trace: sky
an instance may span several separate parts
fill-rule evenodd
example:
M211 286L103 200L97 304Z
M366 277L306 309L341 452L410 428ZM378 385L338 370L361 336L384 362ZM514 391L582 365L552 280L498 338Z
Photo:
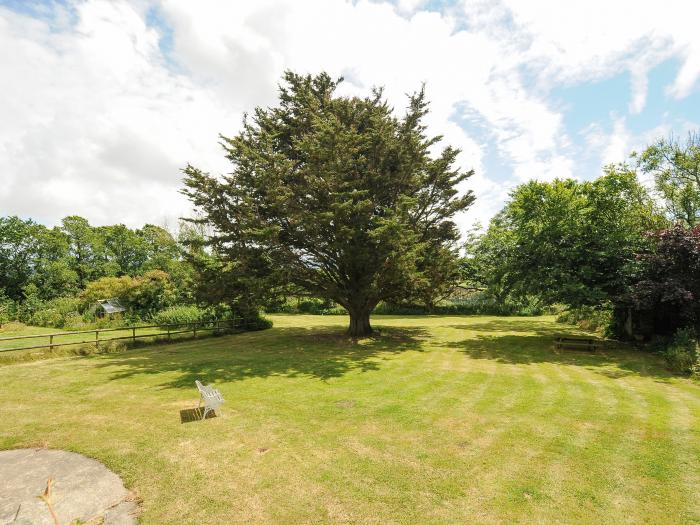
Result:
M523 181L561 178L592 179L600 175L604 164L623 161L656 139L700 128L700 3L683 0L589 0L581 3L556 0L353 0L76 0L46 1L0 0L0 216L17 215L51 226L67 215L80 214L96 225L122 223L135 228L147 223L174 227L179 217L191 215L190 205L180 193L182 170L188 163L215 174L231 171L219 143L219 135L235 135L245 112L275 104L280 76L285 69L344 77L339 93L360 96L381 85L398 115L405 110L408 94L425 83L432 110L427 119L429 133L444 136L442 144L460 148L459 166L476 172L461 188L474 190L476 203L457 221L464 232L478 222L484 225L502 207L512 189Z

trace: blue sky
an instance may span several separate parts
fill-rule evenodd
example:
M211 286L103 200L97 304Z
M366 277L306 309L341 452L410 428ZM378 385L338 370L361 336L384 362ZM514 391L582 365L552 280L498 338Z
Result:
M363 0L266 0L230 2L223 0L62 0L53 2L0 0L0 64L5 74L0 83L0 110L5 117L0 124L0 213L27 216L51 225L67 214L80 213L97 224L121 222L134 226L146 222L175 225L178 217L190 213L188 204L179 193L181 169L188 161L216 173L227 171L216 136L236 133L243 113L258 105L274 104L276 85L284 68L346 76L343 94L364 94L373 85L380 85L399 112L405 104L405 94L425 83L432 102L429 129L463 151L459 164L477 173L464 187L477 193L476 204L459 222L465 230L477 220L483 224L502 206L513 186L533 178L547 181L555 177L595 178L605 163L625 161L629 153L670 132L681 135L700 126L700 39L695 25L700 9L689 2L670 0L661 8L650 2L592 0L575 4L543 0L397 1Z

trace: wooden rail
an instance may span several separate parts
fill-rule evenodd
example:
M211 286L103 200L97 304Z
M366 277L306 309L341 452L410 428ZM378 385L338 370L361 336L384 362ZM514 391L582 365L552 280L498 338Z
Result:
M46 348L52 349L56 347L85 344L95 344L98 348L100 342L104 342L130 339L134 341L140 338L166 336L169 340L173 334L192 333L193 337L197 337L197 331L210 331L215 333L228 329L244 328L250 326L251 321L241 318L235 318L228 320L219 320L203 322L137 326L130 326L115 328L59 332L55 333L5 337L0 337L0 352ZM48 343L21 347L1 348L3 342L15 340L27 340L48 338ZM94 339L65 342L54 342L54 338L80 334L94 334ZM131 331L131 335L112 337L100 338L100 334L118 331ZM137 334L137 330L151 329L153 328L165 329L165 331Z

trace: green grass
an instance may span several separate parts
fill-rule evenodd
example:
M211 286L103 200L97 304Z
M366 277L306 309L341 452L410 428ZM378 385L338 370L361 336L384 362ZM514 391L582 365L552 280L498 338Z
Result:
M74 331L25 325L21 323L10 322L4 325L0 330L0 364L34 360L67 355L82 355L96 353L101 350L95 347L95 331L79 330L86 333L70 333ZM99 340L103 351L116 351L124 349L127 338L133 336L132 328L121 328L99 333ZM136 327L136 335L141 337L153 333L154 337L137 338L138 343L151 343L157 339L168 340L166 336L161 335L157 338L155 334L162 334L165 329L158 327L146 328ZM174 334L171 339L185 338L193 336L190 332L182 334ZM69 344L62 346L49 347L51 340L49 334L54 334L53 343L57 345ZM30 338L4 340L16 336L35 336ZM200 331L199 336L212 333L208 331ZM21 349L25 347L35 347L45 345L40 348Z
M655 356L622 348L590 353L552 349L552 335L566 329L551 318L441 317L375 317L382 335L354 344L342 335L346 317L274 316L275 329L136 349L121 353L45 360L0 367L0 448L47 447L73 450L98 459L122 476L143 501L142 523L700 523L700 383L669 375ZM215 383L227 400L222 417L182 424L179 412L198 405L194 379Z

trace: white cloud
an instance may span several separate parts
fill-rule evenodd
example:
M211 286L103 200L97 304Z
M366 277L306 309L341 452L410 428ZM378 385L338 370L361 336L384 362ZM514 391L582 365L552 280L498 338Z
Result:
M430 130L445 136L445 141L465 150L460 159L465 169L483 170L481 148L476 139L454 124L451 119L460 104L477 113L488 129L500 153L515 165L516 176L549 178L569 175L570 165L557 151L566 141L560 116L540 97L528 93L517 70L520 50L516 44L498 39L486 33L458 30L454 17L433 12L416 12L409 17L399 16L393 6L366 1L353 3L336 1L230 3L213 1L193 3L179 0L167 0L162 9L174 29L175 47L185 67L201 78L214 79L215 89L239 101L241 95L231 85L258 82L272 86L284 68L313 72L323 69L334 75L346 75L350 83L342 89L350 93L365 92L371 85L383 85L388 97L397 108L404 108L406 101L405 94L426 82L431 105ZM479 199L490 198L490 180L482 174L471 182ZM272 97L272 93L260 86L252 90L267 103ZM491 210L492 206L480 204L478 208ZM264 22L273 16L275 25ZM400 5L397 10L405 11L406 5Z
M461 222L465 229L474 218L485 222L499 208L512 185L532 177L544 180L572 175L576 151L564 128L562 111L550 103L547 92L554 86L600 78L627 70L632 74L632 114L641 111L646 103L648 70L665 57L678 56L684 63L669 92L683 98L695 87L700 69L700 48L693 16L672 14L683 5L672 1L661 10L654 3L594 1L576 4L551 1L467 1L442 13L422 11L423 0L401 0L395 5L364 0L254 1L190 0L80 0L74 11L56 6L50 24L0 7L0 65L7 74L0 82L0 205L2 214L17 213L51 223L70 213L81 213L97 223L159 221L186 213L188 205L178 193L181 167L189 162L216 173L228 169L218 144L218 133L233 134L238 129L242 112L275 102L277 82L284 68L346 76L343 93L365 93L372 85L383 85L387 96L399 111L406 105L405 94L426 82L432 111L428 119L429 129L464 151L458 160L464 169L475 168L477 173L468 186L475 190L479 200ZM610 137L591 130L588 147L598 139L602 158L612 157L632 144L621 114ZM146 24L147 12L154 7L172 31L172 50L165 57L159 46L160 31ZM487 148L510 165L510 173L493 173L484 158ZM479 122L473 129L457 125L463 121Z
M527 56L529 63L539 64L538 73L541 81L546 83L559 82L573 83L604 77L624 71L631 71L633 78L633 93L632 112L639 112L643 108L646 89L645 76L653 66L672 56L679 58L683 64L674 83L668 88L675 97L686 97L696 85L700 74L700 33L696 30L700 6L685 0L668 0L661 5L657 2L628 0L624 1L594 0L583 2L563 2L555 0L502 0L501 5L506 6L512 18L517 38L530 40Z
M648 88L648 71L644 69L638 69L632 72L632 99L628 109L631 114L638 114L643 110L646 103Z
M622 116L615 119L612 132L608 139L602 154L602 165L617 163L627 158L630 152L630 142L631 138L626 126L625 120Z
M145 25L142 15L125 3L85 2L77 6L77 24L74 28L57 30L43 22L0 9L0 58L4 71L11 71L12 82L3 83L0 111L5 117L0 125L0 204L4 213L15 213L53 223L66 214L80 213L99 223L125 222L134 225L176 217L189 209L177 190L180 178L179 170L189 160L220 169L216 131L240 115L231 113L204 89L183 76L174 74L165 67L158 45L158 34Z
M158 46L158 33L144 22L147 5L91 0L76 5L77 26L56 30L49 25L3 9L3 65L20 79L4 92L5 104L16 112L11 124L1 126L5 178L2 199L13 212L51 222L68 213L82 213L98 223L120 221L134 224L182 214L188 206L177 193L181 168L188 161L225 170L217 143L217 132L232 133L238 128L241 113L257 105L274 103L277 81L285 68L314 72L324 69L332 74L348 76L346 92L366 92L371 85L384 85L389 99L401 110L406 104L405 94L426 82L431 101L430 131L445 135L445 142L462 148L462 168L483 170L481 145L451 120L459 101L468 101L484 116L513 162L529 162L552 145L553 129L559 122L540 100L531 101L510 68L515 61L502 58L503 46L483 35L455 31L454 19L436 13L418 12L409 17L400 16L391 5L368 2L348 3L340 1L231 3L211 0L197 3L164 0L158 9L173 30L173 54L178 68L169 67ZM489 182L482 172L472 185L478 194L488 195ZM25 191L27 179L34 190L31 195Z
M670 88L670 92L677 98L683 98L687 96L695 86L700 76L700 37L696 37L696 41L688 45L685 60L680 70L674 83ZM696 35L700 34L696 32Z

